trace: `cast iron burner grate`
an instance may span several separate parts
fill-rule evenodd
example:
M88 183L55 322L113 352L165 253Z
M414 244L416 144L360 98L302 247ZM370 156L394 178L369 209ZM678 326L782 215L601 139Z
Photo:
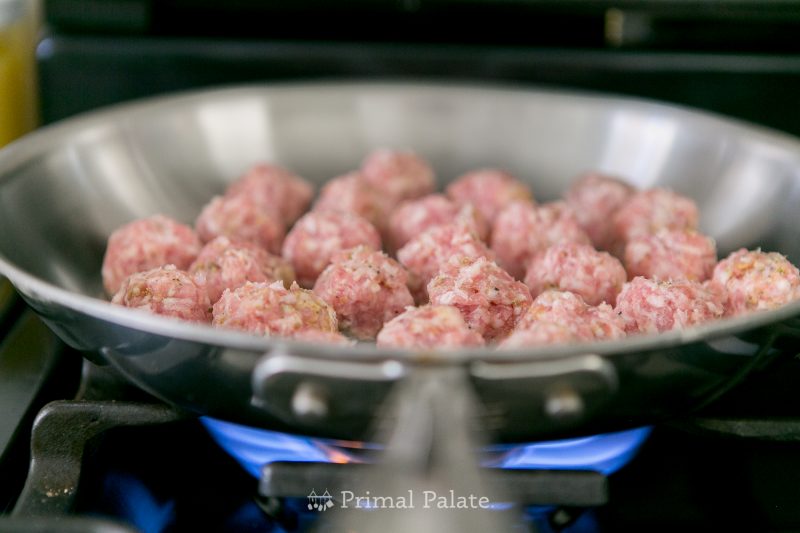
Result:
M97 439L105 433L125 428L129 431L150 426L173 425L186 420L186 414L161 404L74 400L51 402L37 416L32 435L32 452L31 467L25 486L12 515L14 522L0 522L0 530L27 524L23 519L31 519L32 528L48 518L64 516L80 508L80 489L87 458L91 457L98 443ZM370 465L287 462L278 462L266 466L259 486L260 504L275 522L291 529L299 526L298 512L292 513L292 500L307 500L309 486L328 486L334 491L341 487L357 486L374 467ZM607 478L598 472L514 470L492 470L496 483L502 484L515 500L562 506L566 508L604 505L608 501ZM126 485L129 494L122 496L137 499L139 506L151 511L150 516L142 516L142 510L127 518L138 524L151 524L149 530L160 529L152 526L165 511L142 496L136 496L135 481L113 473L103 482L106 491L110 485ZM120 526L120 531L128 531Z
M66 401L49 405L38 419L34 437L34 454L44 453L48 460L62 465L61 473L81 472L79 481L61 480L62 486L75 486L77 491L50 497L48 506L25 500L43 491L30 488L35 477L28 480L29 487L18 503L13 521L0 518L0 531L33 531L49 518L92 512L121 520L144 531L188 531L203 524L178 517L178 525L153 525L156 518L176 520L176 516L164 517L165 497L158 494L168 483L183 491L187 485L209 493L204 504L226 508L231 517L207 525L211 527L230 523L239 520L272 528L265 531L302 531L316 520L333 514L306 511L309 486L336 496L341 487L357 486L370 465L348 464L278 462L267 466L256 489L253 479L223 453L218 451L194 419L184 419L183 414L158 404ZM796 461L799 420L786 417L767 420L702 417L680 421L681 428L691 428L691 433L660 426L630 467L608 477L592 472L527 471L518 479L506 478L506 482L526 491L531 501L552 503L535 522L540 531L555 530L572 531L576 519L593 518L609 528L594 526L588 530L607 530L680 520L679 513L670 518L670 507L685 513L683 521L672 525L685 526L709 524L705 516L698 516L692 492L704 492L709 505L719 505L719 512L728 512L732 502L744 509L755 509L743 485L748 471L761 472L754 481L763 485L765 477L780 467L786 484L794 485L800 475L800 461ZM133 449L141 452L136 461L162 475L151 474L151 504L143 503L140 490L130 488L148 483L134 480L140 476L119 466L130 461ZM69 428L67 432L88 436L94 432L78 425L104 429L109 436L103 443L91 438L81 454L79 445L63 446L63 436L54 428ZM787 510L773 518L780 524L798 525L799 516L789 514L793 502L784 502ZM240 491L239 497L251 505L221 502L219 491ZM57 440L56 450L70 452L60 460L38 433ZM756 528L764 525L745 512L736 519ZM164 470L164 465L184 456L186 464L170 472ZM85 469L102 472L96 481L83 484ZM94 524L77 521L74 530L93 531ZM62 466L69 462L79 463L82 456L84 464L80 469ZM156 466L147 456L164 454ZM90 501L95 497L107 499L101 506ZM586 506L598 506L596 513L585 513ZM269 515L256 518L257 506ZM659 512L657 508L664 508L662 517L643 514ZM491 469L500 476L517 474ZM110 523L120 531L130 531L117 523ZM94 497L80 496L85 491L96 493ZM698 440L686 437L696 433L703 436ZM161 499L161 514L153 503ZM777 488L769 488L770 495L780 494ZM729 465L734 457L739 461L736 468ZM134 418L144 425L132 426ZM185 450L190 444L195 448L192 453ZM51 482L59 473L49 473ZM762 503L773 504L768 496ZM557 487L556 495L547 488ZM620 499L629 502L621 507Z

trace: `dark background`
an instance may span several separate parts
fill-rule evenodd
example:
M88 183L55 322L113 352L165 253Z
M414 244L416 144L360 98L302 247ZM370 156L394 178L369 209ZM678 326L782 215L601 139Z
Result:
M757 122L800 135L800 38L800 4L794 1L760 0L695 1L691 0L550 1L544 0L343 0L276 0L46 0L47 33L38 50L44 122L50 122L100 105L187 88L269 81L336 79L444 80L474 83L564 87L639 96L693 106Z

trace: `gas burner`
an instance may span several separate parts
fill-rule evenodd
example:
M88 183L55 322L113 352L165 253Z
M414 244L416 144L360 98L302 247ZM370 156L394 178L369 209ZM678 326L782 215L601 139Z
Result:
M252 475L259 478L265 465L282 462L301 462L346 464L374 462L376 454L383 447L370 443L318 439L253 428L208 417L200 417L201 421L217 443L241 464ZM610 475L631 460L651 432L651 426L599 435L570 439L513 445L496 445L484 447L481 453L480 461L483 466L504 469L576 470L594 471Z

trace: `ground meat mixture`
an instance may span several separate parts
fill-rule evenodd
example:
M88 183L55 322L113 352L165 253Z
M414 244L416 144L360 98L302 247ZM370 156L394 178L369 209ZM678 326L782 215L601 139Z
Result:
M529 186L507 172L489 168L466 173L435 195L435 174L428 163L410 151L383 149L369 153L357 170L330 180L322 189L312 211L304 215L315 192L311 184L278 164L257 164L202 209L193 229L161 214L132 222L111 233L102 266L103 286L115 303L164 315L265 335L280 335L312 342L344 345L377 338L377 345L427 350L497 343L504 348L622 339L628 334L653 333L694 326L727 315L777 308L800 298L800 271L780 254L740 249L717 264L714 240L698 232L699 213L695 201L665 188L638 190L619 179L591 171L579 177L560 201L537 205Z
M413 299L407 286L407 274L401 265L382 252L376 251L364 246L360 246L336 254L314 284L314 292L335 309L341 330L361 340L373 340L385 323L399 315L409 306L413 306Z
M395 205L404 200L421 197L434 191L435 187L435 176L432 168L424 159L409 151L400 151L381 149L370 153L362 163L361 170L364 180L382 193Z
M272 282L280 280L288 287L295 279L294 271L288 263L280 257L271 254L257 245L242 241L233 241L221 235L204 246L197 258L188 269L197 284L205 288L212 303L216 302L226 289L235 289L248 281L255 282Z
M718 263L714 269L711 283L719 290L723 291L727 296L725 305L727 314L736 315L751 311L759 311L777 308L800 298L800 273L796 267L787 260L785 256L775 252L750 251L740 249Z
M563 344L579 342L582 340L567 326L549 322L538 322L525 329L517 329L513 331L511 335L502 341L497 345L498 349L507 349L556 344Z
M469 226L460 222L456 222L435 227L424 232L411 240L397 252L398 260L410 271L410 284L413 296L418 303L425 303L428 299L427 286L429 282L452 257L459 257L476 258L485 257L494 258L492 253Z
M135 309L145 310L155 314L174 317L194 322L208 323L211 319L211 306L204 288L198 286L187 272L180 270L174 265L169 265L133 274L122 283L118 291L112 298L112 303Z
M313 211L336 210L347 211L359 215L374 225L381 233L385 235L388 217L391 206L386 196L363 179L362 175L358 172L352 172L329 181L321 190L319 197L313 207Z
M654 188L635 193L617 210L612 219L614 235L614 243L611 249L620 258L624 253L624 248L627 242L636 237L655 233L663 229L674 230L697 229L699 221L699 212L697 206L693 200L669 190L661 188Z
M602 304L595 306L588 305L579 295L568 291L548 290L538 295L518 322L515 332L534 330L535 334L545 338L549 335L559 335L554 328L543 328L542 324L552 324L568 330L572 341L616 340L626 337L623 321L610 305ZM524 339L535 339L535 335L519 336L518 343Z
M295 283L288 289L279 281L272 283L248 283L234 290L226 290L213 307L213 325L217 327L240 330L267 336L274 335L288 337L305 334L308 330L316 330L334 333L339 330L335 311L323 300L309 290L302 289Z
M580 225L587 234L596 248L603 250L611 250L614 243L614 229L612 220L615 213L635 192L635 188L619 179L594 172L590 172L581 176L566 193L565 200L572 209Z
M148 218L133 221L115 230L109 238L102 266L102 276L104 288L109 295L115 294L125 279L135 273L170 264L185 270L195 259L200 251L202 245L192 228L162 215L156 215Z
M503 210L496 218L492 228L491 249L495 252L498 263L517 279L523 279L530 261L538 254L544 252L549 246L559 243L569 243L590 244L589 238L580 226L575 215L565 202L558 201L538 206L525 202L514 202Z
M402 314L385 324L377 337L377 347L391 347L421 350L433 350L445 348L472 347L484 345L484 341L482 336L469 328L463 317L457 308L445 305L427 305L420 307L410 307Z
M237 195L230 196L218 196L205 206L196 220L195 227L199 236L203 242L208 242L219 236L225 236L232 239L255 243L272 253L280 253L281 247L285 234L286 226L279 212L275 210L265 208L255 201L253 196Z
M400 248L413 238L431 228L457 221L461 221L466 224L484 241L488 240L489 229L488 224L472 204L458 205L441 194L432 194L422 198L403 202L393 211L389 220L388 228L389 242L395 250Z
M437 305L452 305L459 309L471 329L481 334L488 341L502 339L511 333L520 318L532 301L531 294L524 284L515 280L495 263L486 258L453 257L445 264L440 272L432 279L427 288L431 303Z
M381 240L377 229L365 219L355 214L344 211L313 211L300 218L287 236L283 245L283 256L293 267L300 285L307 288L313 287L318 275L327 267L335 253L360 245L365 245L375 250L381 250Z
M534 199L529 187L507 172L496 169L480 169L464 174L446 188L447 195L460 205L470 203L475 206L485 220L491 224L499 213L512 202L519 201L533 203Z
M652 234L642 235L629 240L625 248L624 259L629 279L639 276L662 280L679 279L686 279L694 281L704 281L710 278L717 261L716 246L714 240L695 231L687 229L677 230L665 230Z
M624 321L626 330L629 334L640 333L654 333L689 327L723 317L724 310L723 303L716 292L698 282L686 280L662 281L651 280L643 277L637 277L625 284L618 297L616 310Z
M238 180L229 186L226 192L226 197L237 196L244 196L263 209L278 212L282 221L288 226L294 223L308 208L314 193L313 186L305 180L282 167L272 164L260 164L255 166Z
M604 302L612 305L616 302L616 298L627 278L625 269L620 261L608 253L595 250L592 246L587 244L566 243L554 245L532 259L525 278L525 282L534 297L548 289L556 289L578 293L588 305L598 305Z

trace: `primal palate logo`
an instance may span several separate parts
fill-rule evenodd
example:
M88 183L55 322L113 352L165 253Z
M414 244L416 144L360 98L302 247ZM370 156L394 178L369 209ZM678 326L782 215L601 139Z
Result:
M417 508L426 509L489 509L491 504L489 498L470 494L462 495L451 489L442 495L429 489L417 494L412 490L389 496L376 496L367 491L361 495L349 490L342 490L339 499L341 509L413 509ZM313 488L308 495L308 510L322 512L335 506L332 496L327 489L320 496Z
M333 499L327 489L325 490L324 494L318 495L313 488L308 497L308 510L315 510L321 512L333 507L334 505Z

